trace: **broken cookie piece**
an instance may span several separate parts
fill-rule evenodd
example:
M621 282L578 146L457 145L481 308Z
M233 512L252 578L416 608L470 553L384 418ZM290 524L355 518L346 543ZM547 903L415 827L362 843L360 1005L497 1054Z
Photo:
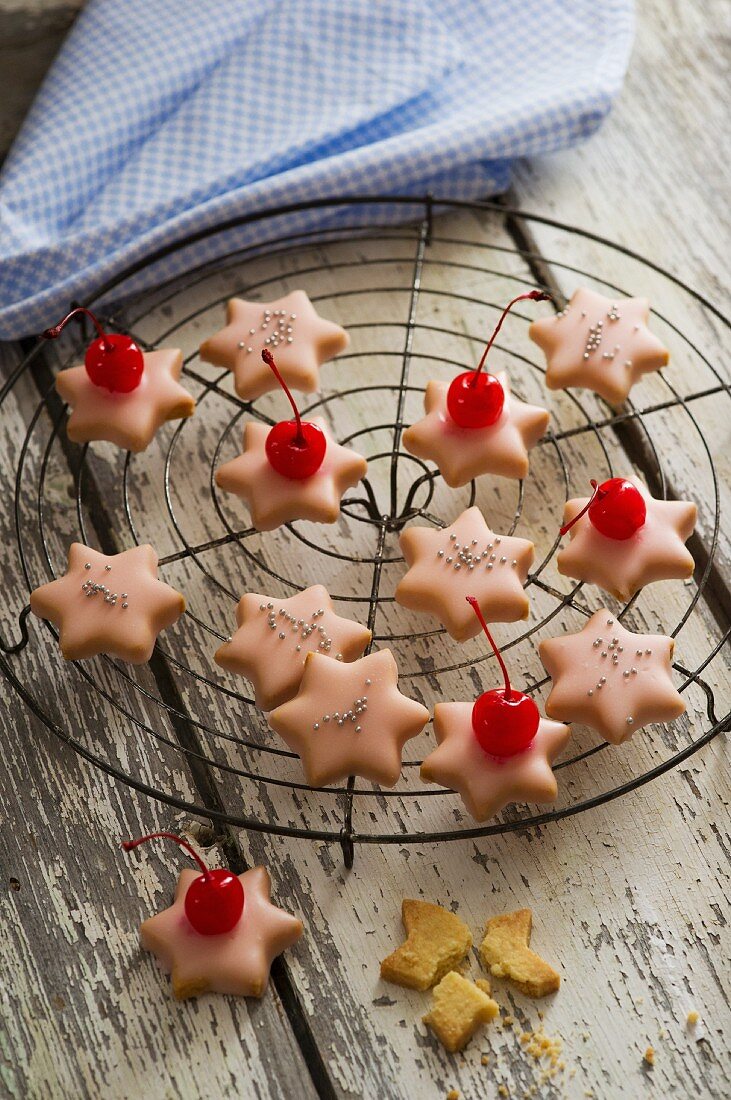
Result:
M529 947L532 924L532 913L530 909L523 909L496 917L487 922L486 933L480 948L480 955L483 963L493 976L512 980L525 995L537 998L557 991L560 985L560 975Z
M460 963L472 946L472 936L469 929L460 918L436 904L405 898L402 904L402 918L408 939L381 963L381 977L390 982L418 990L425 990L434 985Z
M450 971L434 989L432 1009L422 1020L432 1030L446 1049L451 1052L461 1051L481 1025L496 1017L499 1013L498 1005L489 995L490 990L489 983L481 979L472 982L455 971Z

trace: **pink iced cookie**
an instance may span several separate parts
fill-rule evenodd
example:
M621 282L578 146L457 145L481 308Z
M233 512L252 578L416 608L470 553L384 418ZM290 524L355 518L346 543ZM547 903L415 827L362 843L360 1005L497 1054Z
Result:
M438 746L422 763L420 775L423 780L453 788L460 794L469 813L480 822L496 814L508 804L516 801L546 803L554 801L557 794L557 784L551 765L569 740L571 730L568 726L540 718L537 733L527 749L509 757L497 757L485 752L477 741L472 724L473 702L450 702L435 705L434 728Z
M546 353L547 367L545 379L549 389L580 387L591 389L613 405L619 405L626 400L633 385L646 373L658 370L669 362L669 351L648 328L649 304L646 298L612 299L582 287L575 292L566 308L556 316L533 321L529 329L529 336Z
M430 381L425 396L425 417L408 428L403 435L404 446L412 455L435 462L448 486L456 488L483 474L489 473L511 478L527 477L529 466L528 452L546 431L550 414L544 409L524 403L512 396L507 375L503 372L496 375L505 393L503 411L495 424L482 428L462 428L450 416L447 408L448 382Z
M322 429L327 441L325 456L321 467L308 478L299 480L280 475L272 466L266 454L265 445L270 429L267 425L252 421L246 422L244 430L244 451L239 457L219 467L215 478L218 486L243 498L249 507L253 526L260 531L271 530L296 518L325 523L335 523L340 513L340 500L346 489L354 486L366 475L367 461L354 451L339 445L333 440L323 419L316 417L309 421Z
M297 290L270 303L250 302L233 297L227 304L227 326L205 341L200 348L200 359L233 371L236 392L243 400L253 400L278 386L268 367L262 362L261 351L265 347L276 353L277 364L289 387L306 393L319 389L319 367L342 352L349 344L347 332L339 326L320 317L303 290Z
M641 493L646 505L646 521L629 539L611 539L596 529L587 514L581 517L569 531L570 543L557 554L557 567L560 573L578 580L596 584L622 601L627 601L646 584L665 579L684 579L692 575L695 562L684 544L690 538L696 522L697 510L695 504L685 501L666 501L653 498L639 478L631 476L626 478ZM564 510L564 525L573 519L587 503L589 497L568 500Z
M174 996L180 1000L210 992L261 997L266 988L273 959L298 940L304 930L301 921L272 904L270 898L270 878L265 868L260 865L238 876L244 891L244 908L241 918L230 932L213 935L202 935L191 926L184 909L185 896L192 881L200 876L192 869L181 870L173 905L143 923L140 930L142 946L154 954L171 977Z
M475 596L488 622L512 622L528 618L529 602L523 587L534 556L534 546L530 541L506 535L497 535L489 529L479 508L473 506L465 511L446 529L436 529L414 526L404 530L400 537L400 545L409 569L396 587L395 598L401 606L435 615L455 640L461 642L472 638L480 631L480 626L465 598L469 594Z
M63 576L31 592L30 605L34 614L51 622L59 628L59 643L63 657L68 660L77 660L105 654L136 664L149 661L158 633L176 622L185 610L185 599L178 591L157 579L157 554L150 545L141 545L116 555L107 556L80 543L73 543L69 549L67 571Z
M594 613L581 632L542 641L539 646L540 657L554 684L546 704L546 711L552 718L585 724L596 730L610 743L619 744L629 739L635 731L650 723L669 721L680 716L687 708L672 682L670 665L675 643L667 636L638 634L629 631L603 608Z
M406 742L420 733L429 718L429 712L419 703L402 695L398 689L398 669L390 650L381 650L346 665L320 654L309 654L300 688L296 697L272 711L269 717L270 726L302 760L307 782L311 786L321 786L344 779L353 774L388 787L396 783L400 775L402 750Z
M339 660L350 662L361 656L371 640L371 632L360 624L336 614L329 594L323 585L314 585L286 600L248 592L240 600L236 611L238 628L231 639L219 648L214 659L221 667L247 677L254 685L256 705L267 712L296 694L301 682L308 653L319 652Z
M144 369L139 385L129 392L113 392L92 382L85 367L81 365L58 372L55 389L72 408L67 427L68 437L78 444L103 439L134 452L141 452L148 446L160 426L166 421L190 417L195 409L195 400L178 382L183 365L182 352L177 349L162 349L143 354Z

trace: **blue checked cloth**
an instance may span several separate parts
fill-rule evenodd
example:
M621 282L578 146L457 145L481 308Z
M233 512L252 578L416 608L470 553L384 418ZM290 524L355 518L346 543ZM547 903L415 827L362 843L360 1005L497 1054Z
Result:
M632 40L632 0L335 0L90 0L48 74L0 176L0 338L23 336L56 322L72 298L83 298L119 271L171 243L246 213L329 196L411 194L470 199L505 189L514 158L550 152L587 137L600 124L621 84ZM143 271L134 282L138 290L256 239L257 224L207 237ZM333 218L332 210L291 214L286 229L315 231Z

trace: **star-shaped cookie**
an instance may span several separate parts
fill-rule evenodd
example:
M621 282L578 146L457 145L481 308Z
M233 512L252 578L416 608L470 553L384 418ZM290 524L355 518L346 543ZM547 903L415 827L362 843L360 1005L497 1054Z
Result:
M248 505L253 526L260 531L271 530L292 520L302 519L325 523L335 523L340 513L340 500L346 489L354 486L366 475L367 461L355 451L341 446L333 440L323 419L315 416L310 422L321 428L327 440L324 460L317 472L305 479L288 478L276 472L266 454L265 446L270 427L255 421L246 422L244 430L243 454L217 469L215 477L218 486L243 498Z
M479 634L481 625L465 599L466 594L475 595L488 622L513 622L529 617L529 602L523 587L534 556L534 545L526 539L496 534L489 529L479 508L474 506L466 510L449 526L441 530L415 526L405 529L400 536L400 545L409 569L396 587L395 600L403 606L435 615L456 641L463 642Z
M236 392L244 400L250 401L278 387L278 382L262 359L261 353L264 347L276 352L277 366L289 387L306 393L319 389L319 367L339 354L350 344L347 332L336 324L320 318L304 290L298 290L269 303L251 302L234 297L227 304L227 325L200 346L200 357L205 361L233 371Z
M182 352L177 349L161 349L143 354L144 368L139 385L129 393L113 392L92 382L83 364L59 372L56 378L56 390L72 410L67 423L67 435L73 442L82 443L98 440L105 440L136 453L144 451L164 421L190 417L195 409L195 400L178 382L183 365Z
M329 594L323 585L314 585L287 599L281 599L253 593L244 594L237 607L238 629L231 639L219 648L213 659L223 668L247 677L254 686L256 705L265 711L275 708L296 694L301 682L308 653L318 652L349 663L362 655L371 640L371 632L360 624L336 614Z
M555 316L536 320L530 325L529 336L545 353L547 362L546 385L553 390L574 387L590 388L612 405L620 405L626 400L632 387L641 376L667 365L669 358L669 351L648 328L649 303L646 298L612 299L585 288L576 291L563 311Z
M452 788L459 793L468 811L476 821L481 822L498 813L508 804L516 801L546 803L554 801L557 794L557 784L551 765L569 740L571 730L568 726L541 718L535 737L526 750L509 757L497 757L485 752L477 741L472 723L473 702L449 702L435 705L434 730L438 746L422 763L420 774L423 780Z
M61 652L66 660L76 660L107 654L134 664L144 663L150 659L159 632L176 622L185 610L185 599L178 591L157 579L157 555L151 545L140 545L119 554L107 556L80 543L74 543L69 548L67 570L63 576L38 588L31 593L30 602L32 613L58 626Z
M421 704L402 695L397 686L399 672L391 650L380 650L347 665L317 653L308 655L300 689L296 697L271 712L269 716L270 726L302 760L307 782L311 786L321 786L344 779L353 774L388 787L394 786L400 775L402 750L406 742L419 734L428 721L429 713Z
M560 573L578 580L596 584L621 601L627 601L643 586L663 579L684 579L693 575L694 561L684 544L692 535L697 515L696 505L686 501L666 501L653 498L638 477L630 476L625 479L636 487L643 497L646 505L646 521L633 536L624 540L612 539L600 533L585 513L569 531L570 543L557 554L557 568ZM564 508L564 525L573 519L587 503L589 497L570 499Z
M544 409L524 403L512 396L507 374L501 373L496 376L503 387L505 398L502 414L496 423L488 427L473 429L459 427L449 414L447 407L448 382L429 381L425 396L425 417L408 428L403 435L404 447L413 455L436 463L445 482L452 488L461 487L480 475L488 473L510 478L523 478L527 476L529 465L528 452L546 431L550 414Z
M273 959L298 940L303 932L302 922L274 905L270 899L270 878L266 869L260 865L238 876L244 891L244 908L241 918L230 932L211 935L199 934L189 922L184 909L186 892L199 873L191 869L181 870L172 906L143 922L140 931L142 946L154 954L171 977L174 996L180 1000L210 992L236 995L261 997L266 988Z
M619 744L630 738L635 731L650 723L670 721L680 716L687 708L672 682L670 666L675 642L667 636L637 634L628 630L605 608L594 613L580 633L540 641L539 648L541 659L553 682L551 692L546 703L546 711L552 718L585 724L596 730L610 743Z

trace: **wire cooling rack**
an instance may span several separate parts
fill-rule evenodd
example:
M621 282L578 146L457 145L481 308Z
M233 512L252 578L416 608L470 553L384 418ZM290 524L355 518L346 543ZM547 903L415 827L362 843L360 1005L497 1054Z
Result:
M666 372L653 377L648 402L615 412L589 394L562 394L560 415L533 454L525 484L483 478L459 492L447 490L436 470L402 450L402 428L419 415L425 381L473 365L502 303L530 285L549 289L560 309L563 280L626 297L625 289L574 263L573 252L623 261L686 300L690 311L727 330L728 322L711 303L650 262L597 236L498 204L403 198L328 199L245 217L157 253L107 283L89 300L108 327L131 332L143 347L182 346L186 352L183 380L197 397L197 416L165 427L143 457L99 445L76 446L65 438L66 409L55 394L47 346L35 341L0 393L0 422L9 433L21 411L26 421L14 482L13 586L23 593L63 571L66 548L74 538L112 552L149 540L160 550L160 576L186 591L188 610L179 624L161 636L150 666L140 671L107 658L63 665L50 624L30 624L27 604L8 625L0 659L3 672L33 714L86 760L140 793L221 824L339 844L350 867L356 843L425 843L479 837L554 821L617 798L675 767L731 724L718 691L729 627L716 555L720 536L720 486L701 410L731 399L728 378L658 303L652 323L693 363L700 387L681 393ZM454 793L419 784L419 761L432 744L430 731L408 745L402 779L392 791L351 779L343 786L311 790L303 783L298 762L268 730L243 681L222 674L210 656L232 628L234 603L246 589L284 596L319 580L327 584L341 612L367 621L377 646L391 645L400 664L402 690L431 706L441 698L469 698L494 681L494 666L479 639L463 648L393 603L392 588L403 569L396 536L407 522L443 525L476 501L496 529L532 536L531 521L548 495L555 520L526 583L534 608L529 624L504 629L504 645L538 697L548 683L534 657L536 640L576 626L599 605L600 594L581 584L565 584L552 567L563 501L595 477L624 471L631 457L657 495L672 494L672 475L664 467L669 417L680 415L703 490L704 538L695 537L696 577L672 599L636 597L614 613L651 623L678 639L676 673L694 718L644 731L620 751L583 733L556 766L562 794L548 813L514 806L486 826L474 827ZM303 402L303 413L329 416L340 442L358 448L369 461L369 475L344 501L342 519L332 530L300 522L263 536L246 526L246 512L214 485L216 466L236 452L243 418L277 419L277 394L244 403L233 392L230 375L199 362L196 345L223 323L223 303L233 294L271 301L299 285L307 289L320 312L347 325L352 337L351 351L323 369L323 392ZM493 369L507 365L516 394L540 402L542 366L525 336L529 315L515 312L493 354ZM241 244L153 288L138 289L147 270L221 231L240 232ZM548 263L533 250L528 234L534 224L552 229L561 255ZM79 330L64 346L61 367L79 360L88 336ZM682 644L693 622L704 641L685 664ZM30 668L29 658L48 670L48 683ZM329 219L315 231L311 218Z

